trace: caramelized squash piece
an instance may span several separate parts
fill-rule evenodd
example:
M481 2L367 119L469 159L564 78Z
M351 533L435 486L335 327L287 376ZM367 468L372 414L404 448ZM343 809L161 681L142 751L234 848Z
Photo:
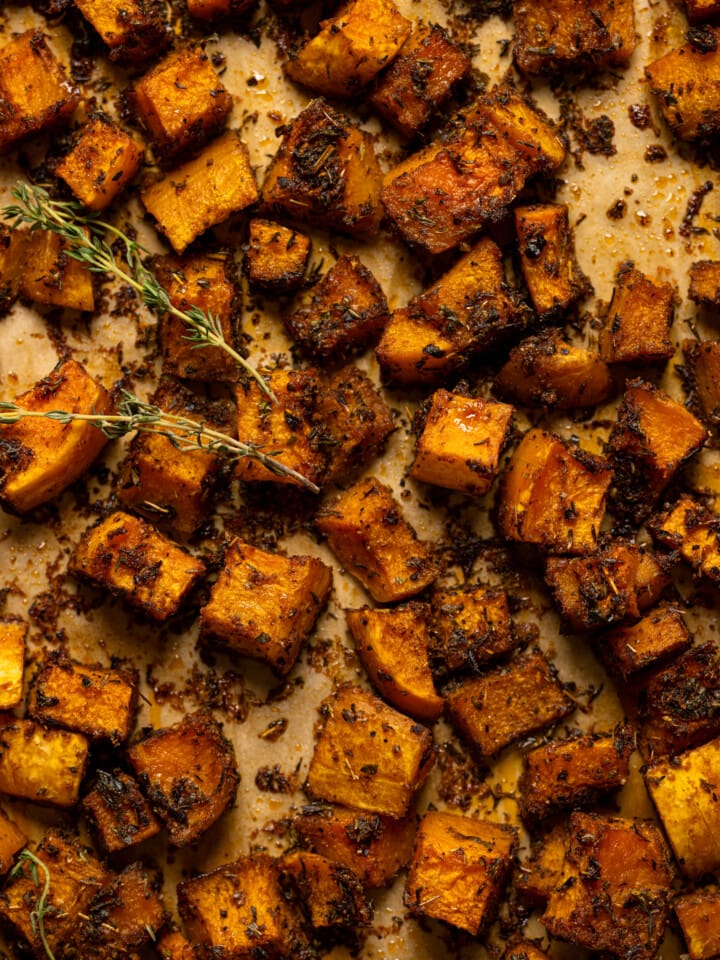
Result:
M347 866L333 861L319 854L305 851L294 851L281 858L281 869L284 877L290 880L288 892L291 900L295 899L304 905L312 927L317 931L332 931L335 936L342 929L355 934L358 927L370 926L373 914L373 904L365 894L361 881Z
M677 898L674 904L675 912L681 927L691 960L710 960L720 954L720 890L715 884L686 894Z
M691 391L691 401L694 412L706 423L716 427L720 422L720 342L715 340L707 341L685 340L682 345L685 363L685 377L687 385Z
M507 594L501 589L484 587L479 585L467 585L461 588L450 590L436 590L432 595L431 646L431 665L436 676L444 677L454 673L480 673L488 663L513 650L519 643L510 618Z
M690 282L688 292L688 298L696 303L710 307L720 306L720 261L703 260L695 262L690 266L689 271Z
M142 64L162 53L172 40L172 34L167 19L166 7L157 0L75 0L75 5L92 25L107 46L110 60L123 64Z
M81 804L82 810L100 847L108 853L114 853L137 845L157 835L161 829L160 821L155 817L136 780L120 769L109 772L98 769L92 789L84 797Z
M19 720L7 715L0 726L0 793L36 803L70 809L78 803L80 787L88 758L89 742L82 734L62 730L46 729L28 719Z
M27 838L21 829L7 815L4 811L0 810L0 876L4 877L13 866L16 855L27 845Z
M708 26L701 43L690 42L670 51L645 67L645 74L663 117L673 133L679 140L705 143L715 140L720 132L720 29Z
M244 261L246 274L251 287L261 292L277 296L287 294L301 286L304 280L312 245L309 237L303 233L266 219L255 218L250 221L248 243Z
M654 281L633 266L632 262L621 264L616 277L615 286L607 317L600 338L600 356L608 363L649 363L665 360L673 356L675 349L670 335L670 331L674 316L675 291L669 283Z
M89 121L81 130L74 145L57 167L56 174L62 178L82 204L92 211L105 210L139 171L143 158L143 148L119 126L100 114Z
M651 520L649 527L656 541L679 553L680 557L690 564L695 572L707 577L715 583L720 585L720 518L701 504L688 497L682 497L675 505Z
M681 613L672 607L662 607L653 611L634 625L618 627L604 635L601 642L604 658L610 665L612 670L625 680L638 671L675 657L690 646L692 639Z
M65 241L52 231L31 231L26 239L24 251L25 260L20 285L20 294L38 303L49 306L89 312L94 311L95 301L92 273L89 268L68 254Z
M26 640L28 629L28 624L19 618L9 617L0 617L0 710L9 710L19 705L22 699L23 691L24 668Z

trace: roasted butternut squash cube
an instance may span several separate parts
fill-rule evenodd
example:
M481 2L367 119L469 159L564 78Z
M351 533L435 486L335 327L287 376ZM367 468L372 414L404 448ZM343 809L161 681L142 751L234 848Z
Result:
M51 828L32 852L44 865L50 876L42 929L37 922L35 912L44 888L45 876L32 862L24 862L0 891L0 917L14 934L16 944L25 946L35 958L46 957L51 950L55 956L60 956L94 896L110 879L110 873L88 848L81 845L72 834L57 828Z
M361 351L378 337L389 317L387 301L380 285L369 269L354 255L342 255L309 294L304 304L291 313L284 315L284 323L290 335L307 353L326 361L340 359Z
M566 868L565 853L567 842L567 828L565 820L555 825L532 844L529 857L520 865L516 873L514 886L519 897L522 901L538 907L544 907L553 891L562 884Z
M212 21L226 19L234 19L250 11L255 4L255 0L187 0L188 11L193 18L205 21Z
M157 941L156 948L160 957L164 960L197 960L198 955L195 946L190 943L183 935L176 931L169 931L162 934Z
M108 741L114 746L119 746L129 738L136 715L139 678L137 670L129 667L106 669L99 666L88 666L74 662L59 652L54 651L44 657L32 682L28 696L28 716L45 725L61 727L82 733L92 741Z
M506 592L500 589L483 587L479 585L468 585L458 589L435 591L432 597L431 643L430 656L434 674L442 678L454 673L480 672L486 664L514 649L519 644L510 617Z
M324 724L319 734L308 773L308 788L316 797L356 808L398 818L405 817L413 799L423 784L433 764L432 737L428 729L385 705L381 700L358 687L343 685L325 700L321 708Z
M203 636L219 643L233 652L266 663L282 677L291 670L320 613L326 604L332 584L332 569L316 558L305 556L286 557L264 551L246 543L235 540L227 550L222 570L211 590L210 601L200 610Z
M411 31L413 23L401 15L393 0L348 0L333 18L321 21L319 33L308 42L284 64L285 71L291 79L315 92L332 97L354 97L396 56Z
M403 385L434 383L461 367L470 357L489 348L524 323L524 316L516 294L505 281L502 252L491 239L483 238L432 286L411 300L408 306L394 311L375 352L386 381Z
M508 539L537 544L541 548L555 552L583 555L592 552L596 545L605 510L606 493L612 479L612 472L603 460L589 455L579 447L570 447L555 436L540 429L531 429L522 439L503 474L498 509L498 522L501 534Z
M82 734L60 730L46 729L30 720L20 720L9 717L0 727L0 793L36 803L64 808L73 807L78 802L80 786L85 770L90 743Z
M661 758L650 763L644 774L645 783L682 873L695 880L707 873L716 872L720 866L720 739L716 739L676 756Z
M288 891L291 897L303 905L313 928L319 931L334 931L336 936L339 928L355 933L358 927L369 926L373 916L373 904L366 896L360 879L348 867L316 853L298 850L283 856L280 866L283 876L289 880Z
M535 823L563 810L587 806L593 803L605 793L622 787L628 779L630 756L634 749L634 739L628 726L618 725L612 734L594 734L553 741L528 752L523 756L523 772L519 781L521 814L526 821Z
M531 206L515 207L514 214L521 268L536 312L543 318L553 316L566 310L574 303L592 292L592 286L580 268L575 255L573 235L569 225L568 208L565 204L537 204Z
M673 356L675 349L670 334L674 313L675 291L669 283L655 281L635 268L631 261L620 265L616 278L611 303L600 338L600 356L608 363L649 363L668 359Z
M685 340L682 345L685 362L684 366L686 382L691 391L691 401L694 412L707 424L715 427L720 421L720 342L715 340L707 341Z
M174 250L180 254L202 233L252 204L258 199L258 193L246 146L241 140L237 131L229 130L205 147L197 157L174 169L157 181L144 187L141 192L142 202L156 220L158 228L167 238Z
M239 781L238 769L233 746L223 735L221 726L206 712L187 714L182 721L170 727L151 730L127 751L128 759L156 815L163 822L173 846L183 846L194 842L213 825L234 801Z
M0 622L0 710L9 710L19 705L22 699L23 691L24 665L26 640L28 624L18 618L10 617L1 617Z
M155 150L162 158L173 158L197 148L223 129L232 107L232 98L219 79L208 54L199 46L176 49L134 84L129 99L139 121L148 134Z
M274 295L283 295L296 290L304 281L312 245L310 237L293 229L265 219L255 218L249 222L248 245L244 260L245 270L251 287L263 293Z
M597 353L573 345L564 339L562 332L553 329L544 331L523 341L511 350L508 360L496 377L495 385L500 396L529 405L541 405L563 410L594 407L609 398L615 390L610 369Z
M352 234L369 235L376 233L382 217L379 199L382 177L371 136L359 128L346 116L321 99L315 99L293 121L268 169L262 188L262 208L268 215L281 218L289 217L307 224Z
M358 876L366 887L385 887L411 860L416 832L415 817L398 818L341 807L319 804L302 807L302 813L294 818L294 825L302 843L324 856L347 866Z
M714 0L684 0L683 6L690 24L703 23L708 20L715 21L720 10L720 5ZM695 958L690 959L695 960Z
M363 609L346 611L346 620L354 639L359 658L375 687L388 702L399 710L423 722L431 723L438 719L443 710L444 701L436 692L430 668L428 653L430 641L428 626L430 608L425 604L412 602L404 606L391 609Z
M27 418L0 427L0 470L0 502L6 511L22 514L58 495L86 471L108 441L98 427L82 422L63 423L43 418ZM108 392L73 359L59 365L30 390L16 398L17 406L34 412L65 411L69 413L98 414L110 413L112 406Z
M101 115L97 115L82 128L72 149L64 157L56 169L56 174L65 181L75 195L89 210L98 211L105 209L137 174L143 161L143 148L119 126Z
M690 646L692 639L681 613L673 607L663 607L653 611L634 625L615 628L603 636L601 643L604 658L610 665L613 672L625 679L638 671L674 657L683 652Z
M504 885L511 870L517 842L516 830L508 826L464 816L432 811L424 815L421 821L405 893L405 903L414 915L433 917L476 935L494 919Z
M715 140L720 132L720 33L717 28L708 27L708 34L702 43L691 42L670 51L645 67L645 74L663 117L675 136L681 141L696 141L703 143Z
M131 848L158 834L161 829L160 821L155 817L136 780L123 771L117 769L111 772L98 770L91 790L86 794L81 803L82 810L94 834L104 852L113 853Z
M720 889L714 885L700 889L677 898L674 903L675 912L681 927L691 960L711 960L720 954Z
M66 242L52 231L33 231L28 234L24 253L25 261L20 287L20 294L43 305L89 312L94 310L95 304L92 273L89 268L72 257L68 252Z
M216 454L198 450L182 450L168 438L148 432L140 432L133 438L128 455L121 467L116 492L122 504L184 534L191 534L208 515L220 462ZM236 414L234 405L228 401L204 401L175 381L164 377L152 398L152 403L172 415L200 421L208 427L230 435L234 433Z
M0 153L7 150L25 137L68 121L78 103L79 93L66 76L65 70L50 48L43 33L38 30L28 30L0 48Z
M85 532L70 558L69 571L119 596L153 620L161 622L176 613L182 602L205 572L205 565L187 552L161 535L148 523L127 513L117 511Z
M161 54L172 41L172 33L169 26L165 7L156 0L76 0L75 4L101 37L108 48L108 55L111 60L123 64L143 64Z
M419 430L415 457L410 473L414 479L480 497L489 491L497 475L501 453L507 441L514 408L507 404L449 393L445 390L438 390L422 411L418 421Z
M522 940L514 940L507 948L503 956L503 960L549 960L549 955L542 950L536 945L531 942Z
M426 124L432 115L450 96L453 86L463 78L470 69L470 59L464 50L450 38L445 29L438 24L424 24L419 22L390 65L379 78L370 99L372 106L406 138L413 138Z
M690 282L688 292L688 298L694 302L709 307L715 307L720 306L720 261L705 260L692 263L689 269Z
M710 511L704 506L688 497L681 497L677 504L650 521L649 527L656 541L678 553L697 573L707 577L715 583L720 583L720 517Z
M298 370L276 368L264 376L277 401L271 402L256 382L242 383L237 387L237 434L243 441L271 454L275 460L296 471L308 480L320 486L324 481L327 461L327 447L323 442L324 436L317 423L317 401L320 384L318 373L314 369ZM256 459L246 457L238 460L235 469L236 475L245 482L268 481L284 484L298 485L301 481L291 476L274 472Z
M577 812L569 815L567 857L569 880L552 892L541 921L551 935L589 950L606 952L618 957L650 958L655 956L663 937L669 911L670 886L673 876L669 853L656 823L639 819L627 820Z
M234 862L180 883L178 887L179 912L191 940L217 957L250 957L259 950L269 957L291 956L306 960L311 956L303 929L301 913L285 899L281 885L281 861L261 853L252 857L243 857Z
M683 406L649 383L635 378L627 382L624 396L608 442L608 447L614 471L613 503L616 510L637 522L647 516L657 500L678 469L704 445L708 434L700 422Z
M357 578L377 602L382 603L407 599L419 593L436 579L439 569L430 546L418 539L412 527L403 517L389 487L370 476L347 489L321 507L316 517L316 525L327 538L331 548L348 572Z
M0 810L0 876L4 877L10 870L14 863L16 855L27 845L27 838L20 828L10 819L4 811Z
M4 312L10 308L19 295L23 280L26 264L26 253L29 237L29 232L21 229L11 229L3 224L0 227L0 312Z
M472 745L479 757L486 758L494 756L513 741L547 728L572 712L575 707L574 701L565 693L551 665L539 649L534 649L517 657L507 665L490 670L478 677L467 680L446 694L447 709L452 724Z
M602 70L627 64L637 44L632 0L562 0L559 4L545 0L535 3L528 0L515 0L513 6L516 34L514 55L517 66L525 73L539 75L569 69Z

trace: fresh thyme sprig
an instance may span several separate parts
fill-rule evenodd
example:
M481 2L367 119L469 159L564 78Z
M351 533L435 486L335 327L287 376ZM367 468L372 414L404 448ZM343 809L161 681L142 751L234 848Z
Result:
M299 472L260 450L256 445L237 440L200 422L171 414L152 404L142 401L133 394L123 390L116 414L73 413L60 410L39 411L25 409L10 401L0 401L0 424L11 424L27 418L43 418L64 424L75 422L86 422L98 427L108 439L117 439L135 431L150 433L166 437L180 451L201 450L231 459L250 458L256 460L276 476L285 476L293 479L314 493L319 493L319 488Z
M187 329L186 338L197 348L213 346L222 349L255 380L266 395L275 403L276 397L261 375L225 340L219 318L192 305L188 310L180 310L171 301L167 292L155 276L144 264L142 258L149 253L143 246L112 225L100 219L94 214L87 214L76 201L62 201L51 198L47 190L39 186L19 182L11 193L17 203L4 207L0 212L5 220L13 222L13 228L21 224L28 224L32 230L50 230L64 240L66 254L87 266L93 272L113 275L132 287L141 297L147 307L158 314L169 313L183 321ZM109 237L123 245L127 270L119 264L109 242Z
M39 937L44 950L49 960L55 960L54 954L47 940L44 923L46 917L53 908L47 902L50 890L51 878L49 870L45 863L35 854L26 848L20 854L17 862L10 874L11 879L24 872L24 867L27 862L30 866L30 874L35 887L40 887L38 868L43 872L44 878L42 891L30 913L30 920L32 932Z

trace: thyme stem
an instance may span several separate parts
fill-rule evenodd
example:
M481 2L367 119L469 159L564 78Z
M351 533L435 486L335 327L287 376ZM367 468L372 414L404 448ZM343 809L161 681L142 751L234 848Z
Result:
M49 960L55 960L54 954L47 940L44 922L46 916L52 908L48 905L47 900L50 892L51 878L47 865L35 854L26 848L22 851L16 864L10 874L11 879L23 872L25 863L30 863L31 876L35 886L39 887L38 867L43 873L44 877L43 888L30 914L31 926L34 932L37 932L44 950Z

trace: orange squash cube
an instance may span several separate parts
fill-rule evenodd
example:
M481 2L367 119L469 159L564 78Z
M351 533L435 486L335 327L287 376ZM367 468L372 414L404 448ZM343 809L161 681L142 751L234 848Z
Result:
M10 229L3 224L0 228L0 313L3 313L10 308L19 295L23 280L26 264L26 251L28 247L29 232L21 229Z
M720 518L705 507L688 497L682 497L675 505L652 520L649 526L656 541L678 552L682 559L689 563L696 573L707 577L715 583L720 584Z
M696 303L711 307L720 306L720 261L705 260L692 263L689 269L690 282L688 292L688 298Z
M9 710L19 705L22 699L23 687L25 651L28 626L26 622L14 617L1 617L0 622L0 710Z
M76 0L76 6L92 25L107 46L109 59L122 64L142 64L162 53L172 40L172 34L163 5L145 0Z
M625 680L638 671L667 659L673 658L687 649L693 641L680 611L671 607L663 607L653 611L637 623L631 626L618 627L605 634L602 639L602 649L605 660L609 662L613 671Z
M479 673L487 663L515 649L520 641L513 628L508 606L507 594L501 589L484 587L477 585L469 585L451 590L436 590L432 596L431 645L431 663L435 673L443 677L449 674L463 672Z
M720 130L720 83L720 29L708 27L709 37L701 42L690 42L669 52L645 67L645 75L663 117L673 133L680 140L704 143L716 139Z
M712 960L720 954L720 889L715 884L678 897L675 901L674 909L682 930L691 960Z
M292 292L303 284L308 264L312 243L308 236L295 230L269 220L254 217L249 224L248 244L244 260L245 270L251 287L269 295L282 295Z
M691 403L694 411L703 421L711 426L716 426L720 421L720 342L715 340L707 341L685 340L682 345L685 363L685 376L687 384L691 390Z
M88 267L69 255L65 242L54 231L31 231L26 239L24 268L20 285L20 293L32 300L43 305L89 312L94 311L95 303L92 273Z
M556 824L532 844L529 857L517 868L515 879L515 890L522 901L537 907L544 907L555 889L561 886L567 867L565 855L568 840L566 822L562 821Z
M89 743L86 737L79 733L44 728L28 719L19 720L7 715L0 727L0 793L35 803L67 809L76 806L89 752Z
M654 281L635 268L631 261L621 265L617 273L613 295L600 339L600 356L608 363L649 363L669 359L676 350L669 334L674 317L675 291L669 283Z
M121 770L110 772L98 769L92 789L82 799L81 808L99 845L105 852L110 853L128 849L158 834L161 829L160 821L155 817L136 780Z
M56 174L65 181L75 195L89 210L98 211L105 209L135 176L141 167L143 159L143 148L119 126L99 114L83 127L72 149L64 157L56 169Z
M351 933L356 933L358 927L370 926L373 914L373 905L365 894L361 881L348 867L316 853L299 850L286 854L281 861L281 872L290 882L289 886L290 900L295 899L303 904L309 916L311 926L318 931L332 931L335 937L344 928Z
M0 810L0 876L4 877L10 870L14 863L16 855L27 845L27 838L17 825L6 815L4 811Z
M164 960L197 960L197 952L195 946L190 943L183 935L176 931L166 931L157 940L156 948L160 957Z

